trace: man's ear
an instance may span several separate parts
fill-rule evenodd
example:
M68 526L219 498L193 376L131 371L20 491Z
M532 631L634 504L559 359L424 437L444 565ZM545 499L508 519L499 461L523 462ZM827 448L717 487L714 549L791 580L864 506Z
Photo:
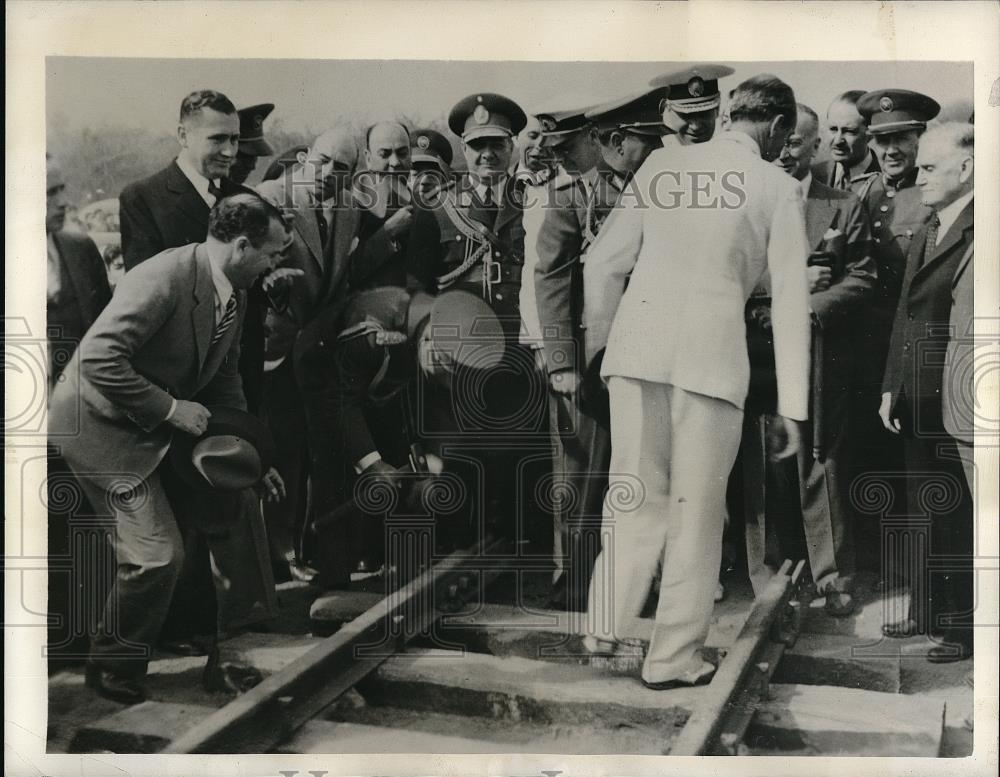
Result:
M959 180L963 184L972 180L974 172L974 161L973 157L969 156L962 160Z
M235 240L233 243L233 257L240 260L250 246L250 241L246 236L240 235Z
M179 123L177 129L177 139L179 143L182 148L187 148L187 128L183 123Z

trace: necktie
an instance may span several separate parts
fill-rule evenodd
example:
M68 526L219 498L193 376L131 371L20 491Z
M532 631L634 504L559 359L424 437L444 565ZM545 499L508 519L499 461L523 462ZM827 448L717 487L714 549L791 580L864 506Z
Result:
M486 209L494 209L496 205L493 194L492 186L488 186L485 190L483 199L483 203Z
M328 236L328 224L321 208L317 208L315 212L316 214L316 220L320 235L321 246L325 248Z
M224 195L222 189L216 184L214 180L209 180L208 193L215 198L215 203L222 199Z
M236 318L237 304L237 296L234 291L230 296L228 300L221 318L216 326L211 342L211 346L214 346L231 326Z
M937 246L937 238L940 225L940 220L936 211L928 222L925 246L921 263L921 267L934 253Z
M837 161L834 165L833 178L831 182L831 186L837 189L846 190L848 187L848 176L845 168L843 164Z

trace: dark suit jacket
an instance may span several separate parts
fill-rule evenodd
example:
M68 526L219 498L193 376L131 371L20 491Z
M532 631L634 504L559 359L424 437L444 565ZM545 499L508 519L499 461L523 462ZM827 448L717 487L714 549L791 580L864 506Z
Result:
M970 242L959 262L952 284L952 306L950 316L950 338L946 355L942 395L943 423L946 431L954 437L970 445L974 443L975 425L975 415L968 399L975 394L974 374L970 367L974 360L974 265L973 246Z
M293 242L287 250L281 266L301 269L304 275L294 280L287 298L275 303L266 318L267 353L268 359L276 359L289 353L299 332L310 324L323 309L345 298L350 254L355 241L360 213L348 196L342 204L324 211L329 232L324 248L314 207L304 187L293 185L290 170L282 178L262 183L258 188L259 192L281 203L290 202L294 208L293 225Z
M974 202L970 201L935 248L925 257L926 225L914 236L908 255L902 293L892 332L882 391L891 394L893 412L909 420L912 431L931 434L943 432L941 403L945 357L949 339L949 323L952 305L952 288L961 260L974 239ZM900 412L899 403L903 397L906 401L907 412Z
M214 347L210 345L214 329L215 293L207 256L196 244L162 252L122 278L111 301L87 333L66 371L67 380L57 385L49 405L49 429L52 442L62 444L64 456L77 473L102 473L106 482L122 472L144 479L154 470L169 445L173 428L165 422L173 398L247 408L237 368L239 353L239 325L233 324ZM238 293L238 321L246 309L245 293Z
M207 236L209 208L174 160L169 166L147 178L127 186L120 194L120 221L123 257L127 272L149 258L169 248L204 242ZM262 391L264 351L264 322L267 300L259 283L249 291L247 313L243 328L240 372L243 376L248 404L253 412L258 407ZM223 178L220 183L224 196L250 190Z
M48 307L48 325L60 328L61 332L52 345L49 379L51 384L66 365L83 336L110 300L111 294L105 264L94 242L86 235L63 231L59 231L52 234L60 259L63 278L68 280L71 287L66 295L66 302Z
M358 242L351 252L349 263L349 284L352 290L369 289L388 286L405 287L407 282L406 259L406 247L409 235L402 235L395 241L385 228L385 222L400 209L409 203L408 191L396 196L390 193L388 183L380 185L372 181L366 183L362 190L355 192L352 196L356 205L372 206L362 207L359 215Z

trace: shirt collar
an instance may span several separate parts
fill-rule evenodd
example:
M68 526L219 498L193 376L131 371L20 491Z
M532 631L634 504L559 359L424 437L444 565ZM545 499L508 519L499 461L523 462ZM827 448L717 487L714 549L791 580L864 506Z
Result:
M207 204L212 205L214 199L209 192L210 181L199 172L193 168L183 155L179 155L176 161L177 165L185 176L192 184L198 193ZM215 183L217 186L221 183L216 179Z
M808 195L812 182L812 173L811 172L807 172L806 176L798 182L800 189L801 198L805 201L808 197Z
M499 203L501 201L507 177L504 177L496 183L492 185L494 203ZM488 188L486 184L481 182L476 184L475 190L480 199L484 199L487 188Z
M973 198L974 192L970 191L950 204L938 211L939 226L938 233L938 243L942 239L947 232L967 205Z
M728 130L722 134L721 138L725 138L744 146L758 156L761 156L761 151L757 142L749 135L739 130Z
M233 292L233 287L230 281L216 261L214 261L210 253L208 256L212 279L217 298L218 304L224 308L228 302Z

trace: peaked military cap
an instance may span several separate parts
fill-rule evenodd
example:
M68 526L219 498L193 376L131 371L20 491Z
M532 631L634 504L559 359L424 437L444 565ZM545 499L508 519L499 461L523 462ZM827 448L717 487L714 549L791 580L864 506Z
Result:
M267 103L246 107L237 111L240 124L240 130L239 151L254 156L272 156L275 152L272 146L265 140L263 132L263 121L274 109L274 104Z
M544 145L551 147L557 146L568 140L572 135L588 126L590 122L584 117L590 106L577 108L565 110L542 112L537 115L544 140Z
M451 164L453 157L453 149L447 138L439 132L429 128L415 130L410 133L411 141L411 160L414 164L421 163L426 163L438 166L444 173L446 166Z
M650 86L667 88L667 92L661 111L669 109L679 113L693 113L717 108L720 103L718 80L735 72L731 67L713 64L697 64L656 77L650 81Z
M666 88L659 87L643 93L631 95L594 107L585 114L586 119L592 123L602 132L619 129L647 135L664 135L670 130L663 124L661 104L666 94Z
M490 93L472 94L458 102L449 114L448 124L451 131L466 141L484 137L504 137L509 138L519 133L527 123L527 116L517 103L502 95Z
M868 132L874 135L925 129L926 123L939 114L940 106L935 100L921 93L899 89L882 89L868 92L858 99L857 110L868 120Z

